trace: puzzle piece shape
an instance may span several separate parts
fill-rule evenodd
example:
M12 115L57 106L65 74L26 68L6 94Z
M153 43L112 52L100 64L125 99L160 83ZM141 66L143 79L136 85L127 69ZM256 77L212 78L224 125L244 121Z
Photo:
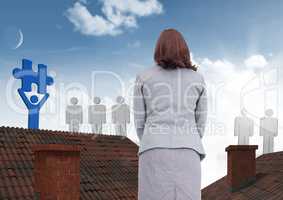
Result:
M22 63L22 69L17 68L13 70L13 76L17 79L21 79L22 83L22 87L21 90L26 92L30 92L32 89L32 83L36 84L38 89L38 93L43 94L47 93L47 85L52 85L54 81L53 82L53 78L47 75L47 66L43 64L39 64L38 67L38 71L36 72L32 70L32 61L23 58Z
M48 98L49 94L47 92L47 86L53 84L53 78L47 75L47 66L42 64L38 64L38 69L35 73L32 68L32 61L23 58L22 63L22 69L16 68L13 71L13 76L17 79L21 79L22 86L18 90L18 92L25 104L29 111L28 118L28 128L37 129L39 128L39 113L41 108ZM37 84L37 91L32 91L32 84ZM29 97L29 92L36 93L30 96ZM38 97L43 96L42 99Z

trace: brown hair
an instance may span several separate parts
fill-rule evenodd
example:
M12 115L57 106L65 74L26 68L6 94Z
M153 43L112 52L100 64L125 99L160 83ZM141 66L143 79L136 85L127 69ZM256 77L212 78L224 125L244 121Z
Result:
M189 49L181 33L174 29L166 29L161 33L156 45L155 49L154 58L155 62L161 67L165 69L166 69L189 68L195 71L198 70L196 66L192 64Z

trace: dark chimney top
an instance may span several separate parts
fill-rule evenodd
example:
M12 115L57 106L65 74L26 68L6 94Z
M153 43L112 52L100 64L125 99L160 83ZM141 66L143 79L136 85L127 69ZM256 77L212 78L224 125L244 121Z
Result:
M256 149L258 149L258 145L230 145L224 150L226 150L228 154L227 167L227 181L231 192L234 192L254 183L256 178Z

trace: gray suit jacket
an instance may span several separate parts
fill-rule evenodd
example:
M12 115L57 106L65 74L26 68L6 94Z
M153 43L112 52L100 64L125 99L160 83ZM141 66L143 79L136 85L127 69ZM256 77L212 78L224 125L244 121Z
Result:
M199 153L202 160L205 156L205 154L201 139L203 137L207 115L207 92L205 82L201 74L190 69L186 69L166 70L158 66L154 66L149 68L137 75L134 90L133 108L135 125L138 137L140 141L139 154L149 149L158 147L165 148L189 148L193 149Z

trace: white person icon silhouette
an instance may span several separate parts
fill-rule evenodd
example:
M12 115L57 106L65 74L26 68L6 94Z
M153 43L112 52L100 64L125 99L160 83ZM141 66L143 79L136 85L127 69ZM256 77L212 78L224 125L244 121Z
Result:
M125 102L125 100L122 96L118 96L116 99L117 104L112 106L112 123L116 124L115 125L115 131L116 135L126 136L127 134L127 124L130 123L130 111L129 104L128 106Z
M68 105L66 109L66 124L70 125L69 126L69 131L72 132L79 132L80 128L80 124L84 123L83 122L83 111L82 106L78 105L78 100L76 97L72 97L70 101L71 105Z
M101 99L98 97L94 97L93 101L94 103L94 105L90 105L88 109L88 121L92 128L92 132L98 134L102 134L102 130L103 124L107 123L106 122L106 107L107 106L99 104L101 103Z
M265 111L265 115L264 117L260 119L260 136L263 136L263 154L272 153L274 150L274 136L275 138L278 134L278 119L274 117L272 117L273 115L273 111L272 109L268 109Z
M241 111L241 116L236 117L234 123L234 136L238 136L238 145L249 145L249 137L252 136L253 136L254 128L254 124L253 120L248 117L247 117L245 108L244 110L243 108Z

